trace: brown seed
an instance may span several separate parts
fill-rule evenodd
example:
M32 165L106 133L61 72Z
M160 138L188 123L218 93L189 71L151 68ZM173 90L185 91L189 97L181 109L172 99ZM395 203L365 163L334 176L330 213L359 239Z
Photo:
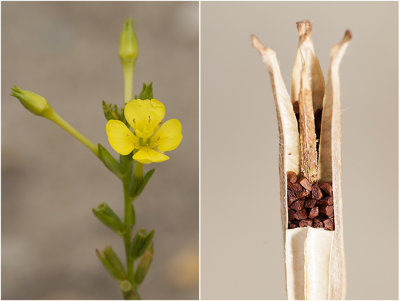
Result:
M332 185L330 183L324 182L326 183L322 183L319 185L320 189L322 189L325 193L326 194L330 196L332 196Z
M293 223L289 223L288 227L289 229L293 229L297 227L297 225Z
M298 211L302 210L304 207L304 200L297 200L299 201L295 201L290 207L290 209L292 209Z
M326 219L322 222L324 223L324 228L327 230L333 230L334 226L334 224L333 219L329 218L330 219Z
M300 192L296 193L296 196L299 198L303 198L309 195L310 193L310 191L305 189L304 189Z
M301 192L302 190L302 186L298 183L294 183L288 182L287 185L289 189L296 193Z
M321 206L320 207L320 213L329 216L327 217L332 217L334 212L334 210L333 206L323 205Z
M319 211L318 207L315 207L311 209L308 216L311 220L312 219L318 216L319 212Z
M297 220L303 220L307 218L307 213L305 209L302 210L297 212L296 211L295 215L294 215Z
M317 199L315 200L320 200L323 196L322 192L317 183L315 183L314 185L313 183L312 190L312 198Z
M305 208L309 208L310 209L314 207L317 201L314 199L306 199L305 202L304 206Z
M324 226L323 222L317 217L313 219L313 227L316 228L323 228Z
M310 219L304 219L306 220L302 220L299 222L299 226L302 227L311 227L313 223L314 222Z
M302 176L299 180L298 183L302 186L307 190L310 191L312 190L312 186L306 177Z
M289 209L288 213L289 219L289 221L293 221L295 219L295 215L296 211L294 210Z
M296 183L297 179L297 177L296 173L292 171L288 171L287 174L287 180L291 183Z
M289 206L295 201L298 199L294 192L290 190L287 190L287 192L288 206Z
M329 197L325 197L317 201L317 205L333 205L333 198L328 196Z

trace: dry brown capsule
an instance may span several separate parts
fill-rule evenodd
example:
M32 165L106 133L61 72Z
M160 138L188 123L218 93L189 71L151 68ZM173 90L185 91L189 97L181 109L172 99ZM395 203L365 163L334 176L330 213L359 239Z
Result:
M311 24L308 20L296 23L299 34L299 43L292 75L292 93L290 98L283 81L275 52L271 49L264 47L256 36L251 37L253 47L258 51L270 74L278 119L279 137L279 161L281 200L281 210L284 239L287 295L288 299L345 299L346 289L346 280L343 239L341 181L341 158L339 65L351 38L351 33L347 30L342 41L331 49L330 67L326 84L318 61L315 55L311 34ZM321 183L320 189L314 188L311 194L321 205L333 200L333 213L325 207L322 211L334 216L323 219L315 217L316 209L309 218L313 218L300 223L288 219L287 191L290 191L292 204L300 193L293 190L297 187L293 173L302 181L304 187L309 188L317 182ZM297 212L291 211L290 218L299 217ZM288 183L287 172L293 180ZM323 200L321 190L327 196ZM306 207L312 207L308 202Z

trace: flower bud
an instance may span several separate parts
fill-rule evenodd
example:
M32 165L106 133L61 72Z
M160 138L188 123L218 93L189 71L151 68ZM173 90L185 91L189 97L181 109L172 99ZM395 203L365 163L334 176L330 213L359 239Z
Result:
M135 259L136 259L142 256L148 248L154 236L154 230L152 230L148 235L146 230L144 229L140 229L136 234L133 240L132 241L130 249L130 256Z
M95 216L104 224L112 230L119 235L123 236L125 234L126 230L124 225L121 220L118 216L106 203L102 203L95 209L94 207L92 210Z
M99 250L95 250L98 257L109 272L116 280L122 281L127 279L127 276L124 268L118 256L114 251L111 246L107 246L103 251L102 254Z
M45 98L33 92L25 90L21 90L20 88L15 85L12 89L12 93L10 95L19 99L22 105L31 112L36 115L40 116L44 116L47 114L52 111L52 109Z
M121 33L119 45L119 55L122 63L129 62L135 62L137 58L138 54L138 49L137 40L135 32L133 28L133 22L131 18L128 19L130 20L125 20L123 29Z

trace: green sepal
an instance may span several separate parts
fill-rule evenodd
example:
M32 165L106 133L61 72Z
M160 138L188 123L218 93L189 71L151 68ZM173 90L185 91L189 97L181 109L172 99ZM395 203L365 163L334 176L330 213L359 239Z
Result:
M154 251L153 243L149 248L144 254L141 260L140 261L135 273L134 277L135 281L138 285L142 283L145 277L146 276L152 262Z
M146 230L144 229L139 229L132 241L131 243L129 255L134 259L136 259L140 257L144 254L151 242L154 236L154 230L152 230L148 235Z
M116 233L121 236L122 236L126 233L126 229L123 223L117 214L105 203L101 203L97 208L93 208L92 210L95 216L104 224Z
M155 171L155 168L154 168L150 170L149 170L142 179L134 179L134 177L132 177L133 184L130 185L130 196L134 199L135 199L141 194L152 176Z
M143 85L143 87L141 92L140 92L139 96L135 95L134 99L139 99L144 100L149 99L153 99L153 88L152 86L153 82L152 82L148 85L147 86L144 82Z
M110 171L114 173L117 177L122 178L124 174L123 168L122 167L112 155L100 144L98 144L98 148L99 158Z
M96 253L99 258L103 264L112 276L117 280L122 281L127 279L127 276L123 266L118 256L114 251L111 246L107 246L103 251L102 253L98 250L96 250Z
M110 120L118 120L123 121L124 119L123 108L119 109L117 105L109 103L106 103L103 99L102 104L104 115L107 121Z

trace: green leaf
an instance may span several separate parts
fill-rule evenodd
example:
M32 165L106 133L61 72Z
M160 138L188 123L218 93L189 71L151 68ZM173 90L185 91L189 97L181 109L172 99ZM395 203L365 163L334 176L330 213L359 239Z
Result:
M145 175L141 181L137 186L135 193L134 191L134 196L135 198L139 196L142 192L146 186L152 176L155 171L155 168L154 168L150 170L149 170Z
M126 231L125 227L123 223L119 217L106 203L102 203L96 208L98 209L93 208L92 210L95 216L104 224L116 233L121 236L123 236L124 235Z
M134 238L132 241L130 248L130 256L134 259L136 259L140 257L144 254L151 242L154 236L154 230L152 230L148 235L146 230L144 229L139 229Z
M116 253L114 251L111 246L107 246L103 251L102 253L96 249L96 253L99 258L103 264L112 276L117 280L122 281L127 279L126 273L122 264Z
M146 276L152 262L154 251L153 243L149 249L145 252L137 268L134 276L135 282L135 283L140 284L142 283L145 277Z
M123 168L108 151L100 144L98 144L98 148L99 156L100 159L108 169L121 179L124 175Z
M135 95L134 99L139 99L143 100L148 99L153 99L153 88L152 86L153 82L152 82L148 85L147 86L144 82L143 85L143 87L141 92L140 92L139 96Z

